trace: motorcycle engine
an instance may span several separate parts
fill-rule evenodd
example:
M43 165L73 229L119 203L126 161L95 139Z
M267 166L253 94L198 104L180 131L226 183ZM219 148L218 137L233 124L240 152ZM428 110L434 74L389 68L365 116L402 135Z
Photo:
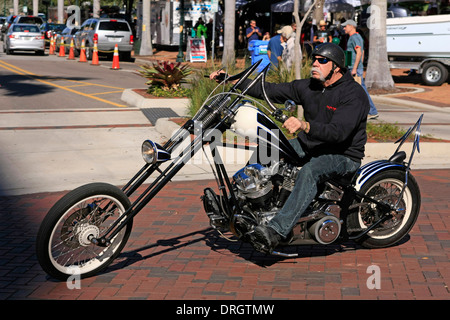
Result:
M238 193L239 197L247 200L251 203L257 205L263 206L266 200L270 197L272 190L273 185L271 179L272 173L270 169L259 164L251 164L238 171L233 177L235 184L238 189Z
M250 164L238 171L233 177L237 197L243 202L243 207L246 214L257 224L267 224L279 211L292 191L299 168L281 161L268 167L258 164ZM330 184L326 184L325 188L319 197L319 201L313 202L307 211L307 215L303 218L304 230L317 242L323 244L329 244L335 241L338 237L341 231L340 210L340 206L335 203L342 198L342 191L336 187ZM238 221L245 224L246 219Z
M252 211L254 217L258 217L259 223L266 223L275 216L292 190L295 180L291 176L292 170L286 170L286 166L283 162L279 162L268 167L258 164L251 164L241 169L233 176L234 184L236 188L238 198L246 202L248 210Z

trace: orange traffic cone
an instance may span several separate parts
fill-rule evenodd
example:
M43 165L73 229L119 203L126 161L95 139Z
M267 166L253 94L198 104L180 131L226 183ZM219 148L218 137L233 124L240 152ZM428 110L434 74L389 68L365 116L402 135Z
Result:
M49 55L53 55L54 53L54 36L53 34L50 38L49 54Z
M64 38L61 38L59 53L59 57L65 57L65 51Z
M120 69L119 56L118 48L118 44L115 44L113 59L112 68L110 69L116 70Z
M79 62L87 62L85 47L85 39L82 39L82 41L80 53L80 57Z
M94 46L93 50L92 61L91 65L99 65L98 51L97 44L97 40L94 40Z
M74 52L74 48L73 37L71 40L69 54L68 60L75 60Z
M53 54L56 55L56 47L57 37L58 36L54 35L53 40Z

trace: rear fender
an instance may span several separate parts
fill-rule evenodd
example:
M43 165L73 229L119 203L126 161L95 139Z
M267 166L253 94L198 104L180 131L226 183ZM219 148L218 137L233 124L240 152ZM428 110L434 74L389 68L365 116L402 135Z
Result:
M389 170L397 170L406 171L406 166L402 164L388 161L389 160L377 160L379 161L374 161L366 164L359 169L356 175L355 189L359 191L364 184L372 177L381 172Z

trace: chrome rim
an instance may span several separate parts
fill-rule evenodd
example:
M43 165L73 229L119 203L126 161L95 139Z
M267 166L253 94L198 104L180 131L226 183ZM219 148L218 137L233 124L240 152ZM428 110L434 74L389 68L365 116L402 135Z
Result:
M99 267L106 262L116 251L123 239L126 228L123 228L112 240L110 246L106 247L97 246L91 243L90 239L93 237L98 238L107 230L109 226L122 216L125 210L122 204L115 198L105 195L97 195L81 200L64 213L55 226L51 234L48 248L51 261L54 267L61 272L68 274L84 274L93 270Z

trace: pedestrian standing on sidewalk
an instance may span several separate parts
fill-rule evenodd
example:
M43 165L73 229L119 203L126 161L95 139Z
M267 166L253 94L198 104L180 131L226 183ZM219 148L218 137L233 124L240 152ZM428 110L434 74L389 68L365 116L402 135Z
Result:
M378 118L378 112L374 104L366 87L363 75L364 69L363 65L364 55L364 42L361 36L356 30L356 22L353 20L348 20L341 25L344 27L345 33L349 35L349 38L347 42L347 52L351 52L351 62L348 68L351 73L355 78L356 81L359 82L368 95L370 107L368 119L374 119Z

